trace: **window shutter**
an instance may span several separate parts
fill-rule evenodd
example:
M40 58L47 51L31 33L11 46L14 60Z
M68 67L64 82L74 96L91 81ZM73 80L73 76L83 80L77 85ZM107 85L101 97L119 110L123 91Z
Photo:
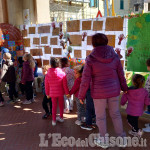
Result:
M94 7L94 0L90 0L90 7Z
M124 0L120 0L120 9L124 9Z

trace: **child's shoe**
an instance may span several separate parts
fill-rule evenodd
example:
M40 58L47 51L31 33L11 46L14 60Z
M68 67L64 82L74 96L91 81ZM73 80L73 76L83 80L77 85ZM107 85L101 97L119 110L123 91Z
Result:
M83 130L84 129L89 131L93 129L92 125L83 124L80 126Z
M143 134L143 131L139 129L138 132L135 132L131 130L130 129L129 134L140 138Z
M150 123L148 123L144 125L146 126L144 127L150 127Z
M143 130L139 129L137 133L137 135L140 139L141 138L143 134Z
M149 126L145 128L143 128L144 133L145 132L150 132L150 126Z
M0 102L0 107L4 106L4 102Z
M143 113L147 114L150 114L150 111L146 111Z
M45 113L47 114L43 115L42 119L46 119L52 114L50 113Z
M56 121L53 121L52 119L52 126L56 126Z
M19 102L22 101L18 98L15 98L14 100L15 102Z
M26 100L21 104L31 104L32 103L31 100Z
M64 122L64 119L59 117L56 117L56 120L60 122Z
M95 139L94 140L94 144L98 146L99 147L104 148L102 149L106 149L110 146L104 143L98 138Z
M80 126L82 124L80 120L76 120L75 123L75 124Z

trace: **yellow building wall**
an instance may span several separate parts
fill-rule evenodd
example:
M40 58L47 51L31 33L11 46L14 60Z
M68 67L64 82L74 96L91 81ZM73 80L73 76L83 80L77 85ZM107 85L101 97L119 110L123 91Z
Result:
M49 0L36 0L37 15L37 23L41 23L39 24L44 23L49 23L50 21L50 5L49 7L50 3L49 5Z

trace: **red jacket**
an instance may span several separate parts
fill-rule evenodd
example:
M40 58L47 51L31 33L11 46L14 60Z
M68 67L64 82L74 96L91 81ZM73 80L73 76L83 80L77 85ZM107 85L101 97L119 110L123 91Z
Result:
M70 93L70 95L74 94L78 99L79 90L81 82L81 77L80 77L76 79L74 83L74 85L71 90Z
M48 71L47 75L45 77L45 91L47 96L54 97L59 97L64 95L64 94L68 95L69 93L68 86L67 88L67 83L66 74L59 68L50 68Z

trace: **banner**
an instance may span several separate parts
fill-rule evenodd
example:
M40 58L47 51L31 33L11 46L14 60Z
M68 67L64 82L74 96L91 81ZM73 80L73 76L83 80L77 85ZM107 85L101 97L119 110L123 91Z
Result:
M133 47L134 50L133 51L129 57L127 57L127 69L128 71L141 72L147 72L146 60L149 58L150 58L150 22L150 14L146 13L148 14L139 15L139 17L135 17L128 20L128 37L127 48L132 47Z

